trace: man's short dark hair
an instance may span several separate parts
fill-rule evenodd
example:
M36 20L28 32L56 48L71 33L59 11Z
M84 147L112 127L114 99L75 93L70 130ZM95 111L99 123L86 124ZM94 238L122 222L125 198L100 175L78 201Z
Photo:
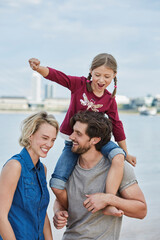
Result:
M104 113L99 112L87 111L80 111L72 117L70 122L73 129L74 124L78 121L82 123L86 123L88 125L86 130L86 134L91 138L95 137L99 137L101 138L100 142L99 142L95 145L96 149L96 150L100 151L102 147L103 146L109 142L111 138L112 128L112 124L110 120L106 117Z

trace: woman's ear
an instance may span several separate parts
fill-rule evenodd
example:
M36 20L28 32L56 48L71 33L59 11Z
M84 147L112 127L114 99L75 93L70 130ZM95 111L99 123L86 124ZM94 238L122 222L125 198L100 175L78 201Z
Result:
M32 139L32 135L33 136L32 134L28 139L31 144Z

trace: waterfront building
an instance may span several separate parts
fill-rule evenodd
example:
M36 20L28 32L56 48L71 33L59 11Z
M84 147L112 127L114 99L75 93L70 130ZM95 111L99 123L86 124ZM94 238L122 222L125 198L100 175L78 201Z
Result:
M0 110L27 110L28 108L28 100L24 97L15 97L7 96L5 97L1 97L0 100Z

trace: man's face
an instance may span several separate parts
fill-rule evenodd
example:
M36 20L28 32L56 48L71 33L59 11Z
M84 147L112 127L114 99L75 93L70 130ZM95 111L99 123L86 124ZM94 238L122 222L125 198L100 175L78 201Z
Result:
M79 122L78 120L73 127L73 132L70 136L71 141L72 139L73 144L72 148L72 152L79 154L82 154L86 152L91 148L92 142L92 141L86 133L87 125L87 124Z

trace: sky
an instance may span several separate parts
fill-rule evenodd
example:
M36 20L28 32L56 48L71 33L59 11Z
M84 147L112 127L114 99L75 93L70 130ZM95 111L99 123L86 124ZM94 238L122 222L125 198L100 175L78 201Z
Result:
M118 95L124 95L130 98L141 97L150 94L154 96L160 93L160 4L160 0L120 0L57 0L0 0L0 96L22 96L29 97L31 93L31 81L33 72L28 63L28 60L33 57L38 58L43 66L49 66L64 72L69 75L80 76L88 76L89 69L93 58L100 53L106 52L112 54L116 59L118 63L118 71L117 75L118 81ZM55 86L55 97L70 97L70 92L60 86ZM108 90L112 92L114 83ZM43 84L49 81L43 80Z

